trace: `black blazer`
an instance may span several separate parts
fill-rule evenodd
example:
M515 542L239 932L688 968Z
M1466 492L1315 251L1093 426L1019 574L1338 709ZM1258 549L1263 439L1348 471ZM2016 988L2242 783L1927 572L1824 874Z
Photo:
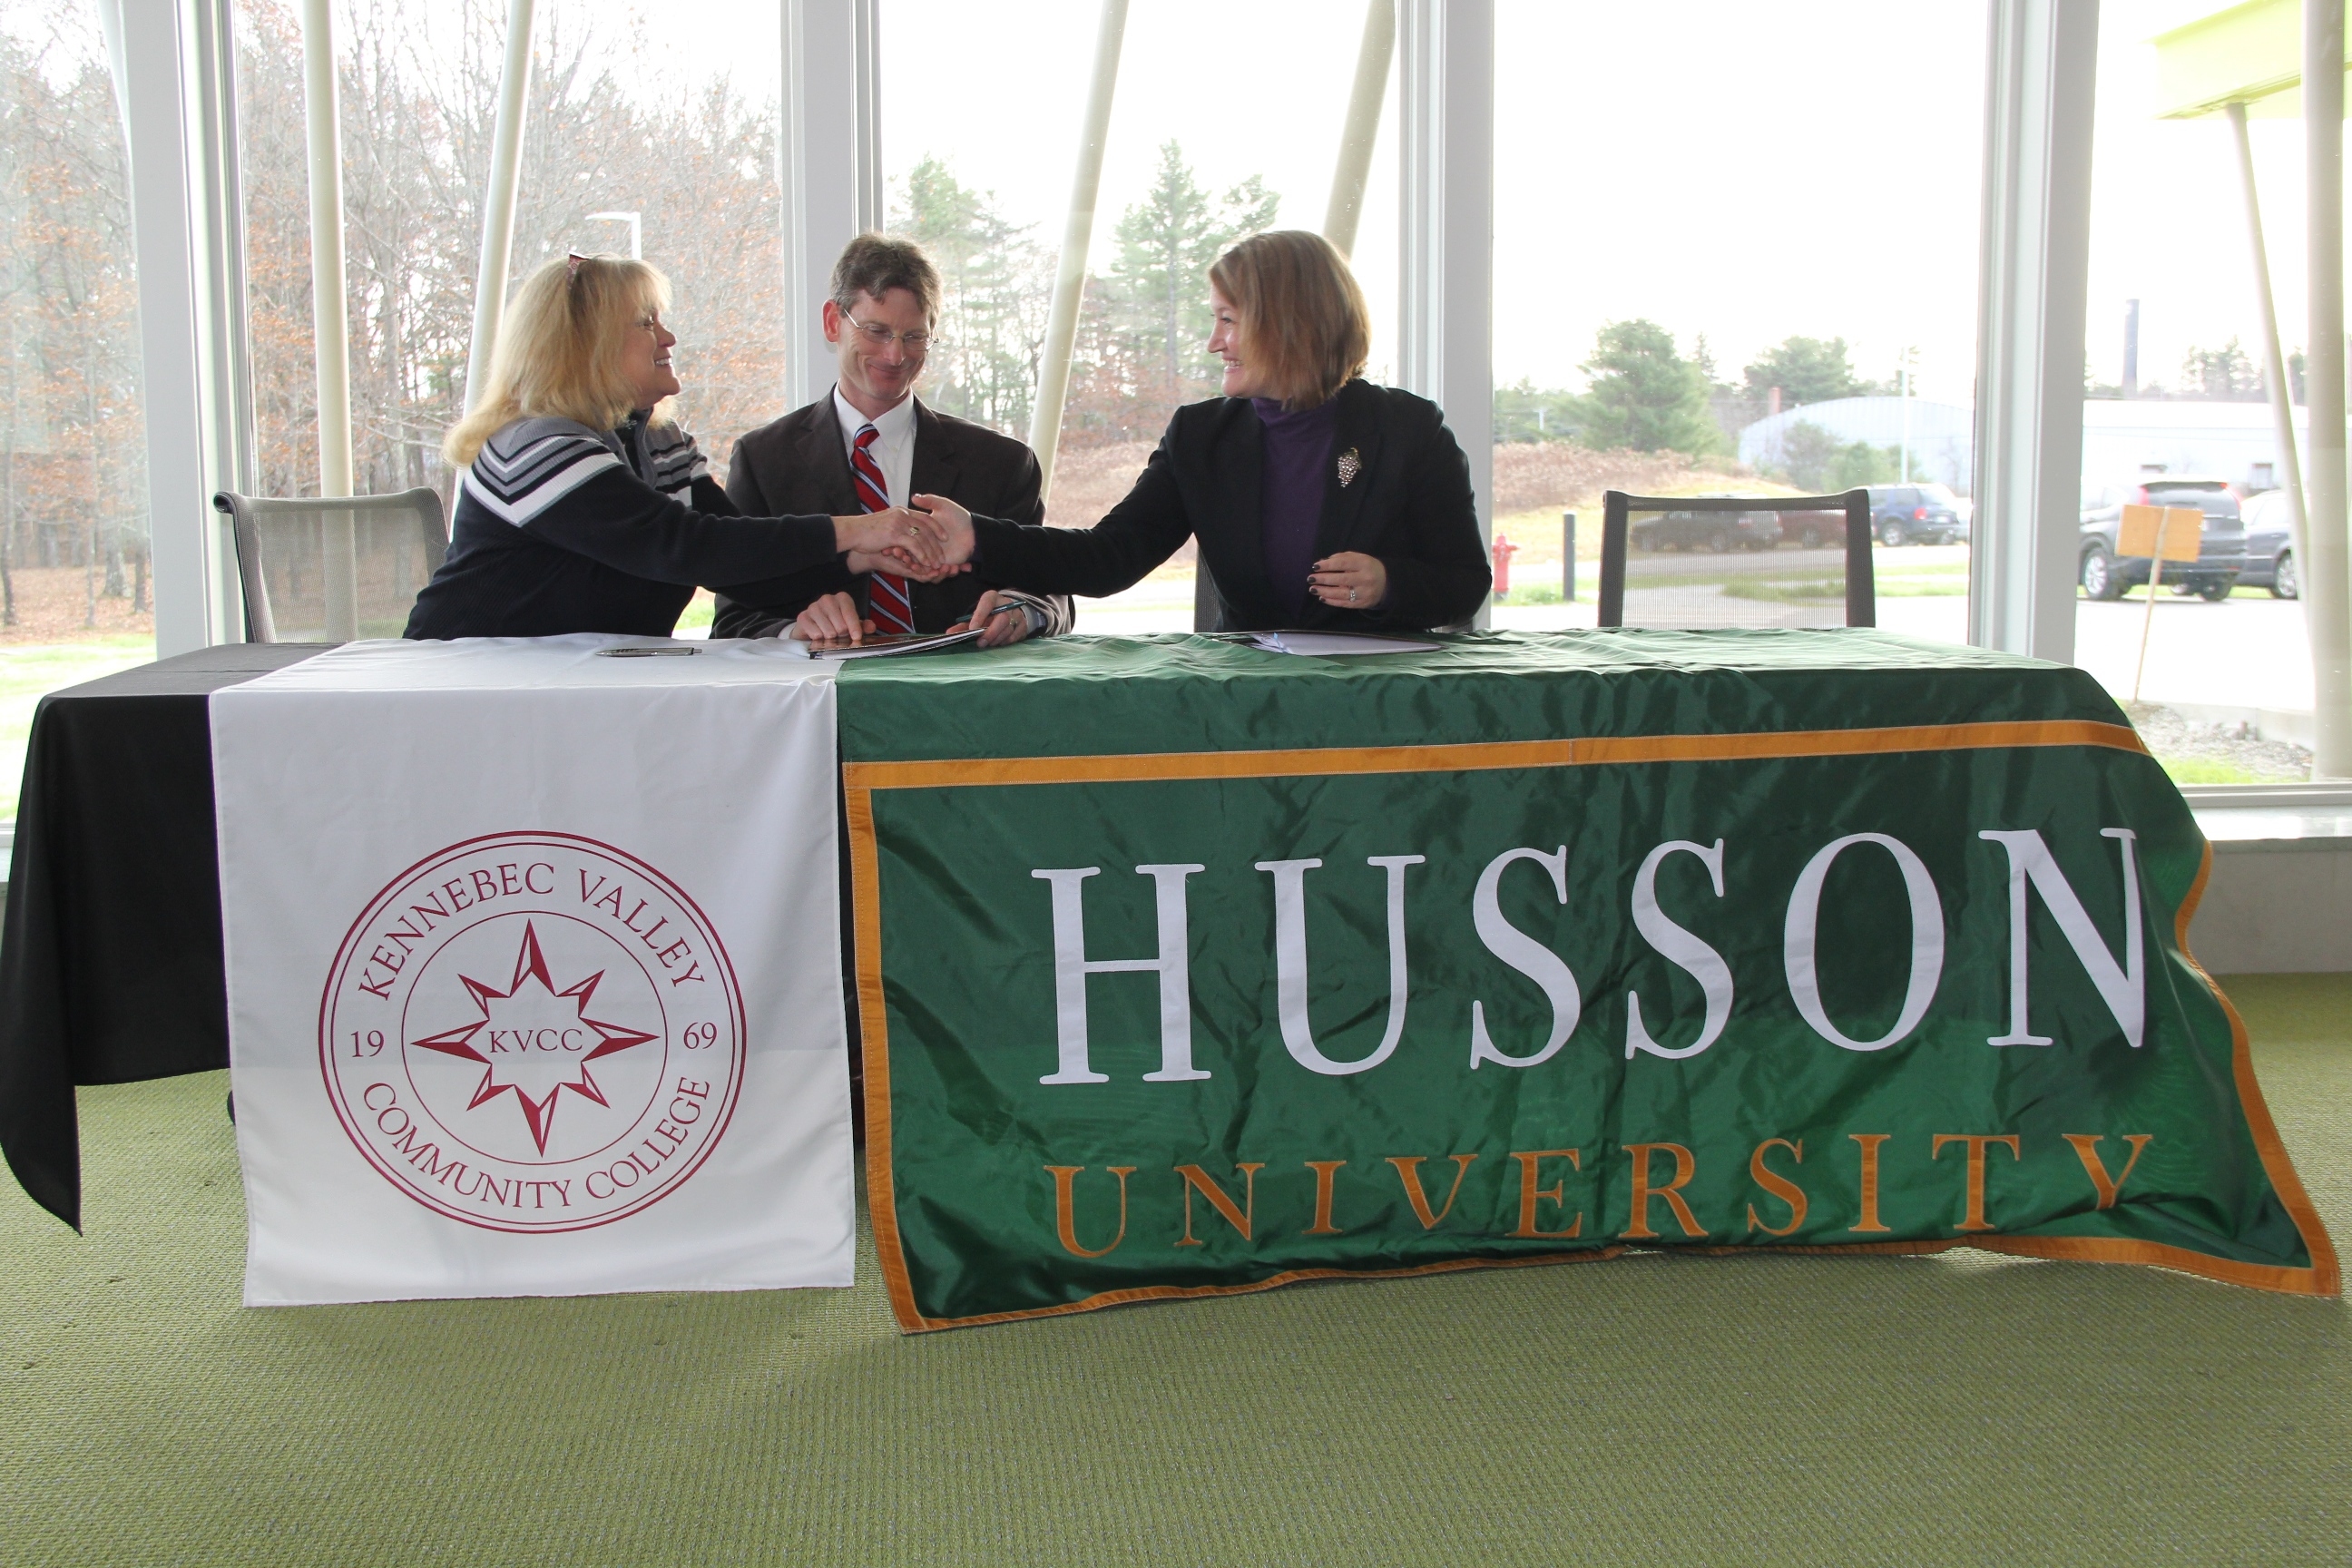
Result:
M765 509L792 502L796 514L855 515L862 511L833 395L825 396L740 437L730 459L727 495L749 517L788 515ZM936 412L917 399L910 492L948 496L972 511L1007 520L1007 525L1034 530L1043 526L1039 462L1025 445L972 422ZM780 636L806 605L828 593L849 592L865 611L868 578L848 572L843 556L761 587L756 597L718 596L711 635L718 637ZM983 590L1020 585L976 567L935 584L908 584L919 631L940 631L967 616ZM1066 601L1052 606L1047 631L1066 630L1072 617Z
M1220 629L1421 630L1465 621L1475 611L1492 584L1466 460L1435 405L1411 393L1355 380L1339 391L1333 469L1327 477L1314 558L1350 550L1378 557L1388 571L1388 595L1370 611L1327 605L1310 595L1295 618L1267 576L1261 530L1263 424L1247 398L1220 398L1180 408L1132 490L1090 530L1027 530L978 517L974 569L1037 591L1105 596L1132 586L1192 536L1219 592ZM1343 485L1339 459L1353 451L1359 470Z

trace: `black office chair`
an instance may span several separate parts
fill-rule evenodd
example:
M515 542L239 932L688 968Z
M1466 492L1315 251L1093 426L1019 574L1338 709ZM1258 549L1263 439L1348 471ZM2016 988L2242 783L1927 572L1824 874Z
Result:
M393 495L319 499L261 499L221 491L213 498L215 508L233 520L239 574L245 598L247 639L255 643L339 641L402 636L416 595L441 564L449 546L441 498L428 487Z
M1666 629L1790 626L1874 626L1875 601L1869 494L1859 488L1832 497L1643 497L1606 490L1597 623L1602 628L1633 626Z

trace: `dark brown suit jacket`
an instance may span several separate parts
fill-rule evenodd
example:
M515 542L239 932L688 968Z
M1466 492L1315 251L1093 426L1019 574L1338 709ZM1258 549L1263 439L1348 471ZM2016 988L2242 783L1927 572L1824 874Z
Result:
M732 450L726 492L746 516L853 515L862 511L831 391L822 398L742 437ZM1025 528L1043 527L1040 464L1026 445L970 421L936 412L917 399L910 492L948 496L975 513ZM808 604L829 593L848 592L865 611L868 578L848 572L843 556L763 586L756 603L719 595L711 634L716 638L780 636ZM918 631L941 631L967 616L984 589L1019 587L975 569L935 584L908 584ZM1053 603L1047 632L1066 631L1073 617L1066 598Z

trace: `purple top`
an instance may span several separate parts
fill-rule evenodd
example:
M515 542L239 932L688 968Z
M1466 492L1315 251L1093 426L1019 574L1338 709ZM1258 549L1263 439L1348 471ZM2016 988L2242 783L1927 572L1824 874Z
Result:
M1264 561L1273 588L1296 625L1307 603L1307 576L1315 558L1315 540L1331 465L1336 430L1337 399L1328 399L1313 409L1286 414L1277 400L1252 399L1264 428L1261 510Z

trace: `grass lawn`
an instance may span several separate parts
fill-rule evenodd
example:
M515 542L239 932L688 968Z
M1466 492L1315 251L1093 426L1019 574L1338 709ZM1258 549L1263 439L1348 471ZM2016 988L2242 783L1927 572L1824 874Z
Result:
M14 820L32 720L38 700L48 692L150 661L154 658L152 636L124 635L68 644L0 648L0 820Z
M2268 773L2260 773L2233 763L2215 758L2197 756L2175 757L2155 752L2154 756L2168 777L2177 784L2237 784L2301 783L2302 779Z

